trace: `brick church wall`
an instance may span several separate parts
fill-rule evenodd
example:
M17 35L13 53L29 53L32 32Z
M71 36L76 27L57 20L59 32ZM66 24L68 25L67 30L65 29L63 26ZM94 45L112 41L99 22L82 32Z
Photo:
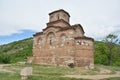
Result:
M81 67L90 66L91 64L94 65L94 47L93 42L95 41L91 38L87 38L89 37L84 36L84 31L81 25L79 24L78 24L71 26L69 23L69 18L70 16L66 11L62 10L57 10L59 11L55 11L49 14L50 18L49 23L47 23L47 28L43 29L43 31L35 34L34 36L33 49L33 58L32 56L33 63L38 64L45 64L56 65L67 66L72 63L75 66ZM59 19L56 18L60 17L59 18Z

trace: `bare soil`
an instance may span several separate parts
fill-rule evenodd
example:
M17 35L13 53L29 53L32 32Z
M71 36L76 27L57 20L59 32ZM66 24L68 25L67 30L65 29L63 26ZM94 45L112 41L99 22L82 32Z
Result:
M65 75L64 77L77 78L89 79L96 80L107 78L114 77L120 77L120 74L114 74L110 75Z

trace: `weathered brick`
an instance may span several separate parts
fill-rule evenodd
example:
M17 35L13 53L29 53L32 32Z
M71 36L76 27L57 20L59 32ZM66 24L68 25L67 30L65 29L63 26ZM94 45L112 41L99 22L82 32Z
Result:
M83 28L80 24L70 25L69 20L70 14L65 11L61 9L56 11L55 11L49 14L50 18L49 22L47 23L47 27L41 32L34 34L33 53L33 63L46 64L64 65L65 66L69 64L69 63L73 63L75 66L82 67L93 65L92 66L93 69L94 59L94 46L93 42L94 42L93 38L91 38L84 36L84 32Z

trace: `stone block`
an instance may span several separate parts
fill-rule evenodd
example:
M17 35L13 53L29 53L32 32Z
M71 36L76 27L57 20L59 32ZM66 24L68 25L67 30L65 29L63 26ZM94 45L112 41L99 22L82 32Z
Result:
M22 69L20 73L21 77L21 80L25 80L29 77L32 76L32 67L26 67Z

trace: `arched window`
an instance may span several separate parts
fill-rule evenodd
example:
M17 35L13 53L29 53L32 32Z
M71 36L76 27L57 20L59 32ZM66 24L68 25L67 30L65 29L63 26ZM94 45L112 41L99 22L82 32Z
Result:
M51 46L55 37L54 33L53 32L49 32L47 36L47 41Z
M66 42L67 36L65 34L61 34L60 39L61 37L60 41L61 39L61 46L64 46L65 44L65 40Z
M57 16L57 20L61 19L60 18L58 13Z
M42 38L40 38L42 37L38 38L37 43L41 45L42 43Z

